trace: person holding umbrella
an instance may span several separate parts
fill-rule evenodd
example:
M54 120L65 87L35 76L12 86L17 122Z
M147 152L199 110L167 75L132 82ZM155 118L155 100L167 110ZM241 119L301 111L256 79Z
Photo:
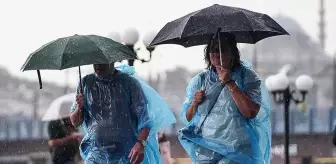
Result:
M188 85L186 91L186 97L181 112L181 118L187 126L179 131L179 137L180 142L190 157L193 163L202 164L210 164L214 163L227 164L235 163L244 164L270 164L271 137L270 114L270 104L268 92L258 75L253 69L250 63L240 59L240 54L236 43L248 43L253 44L265 38L280 35L289 35L277 22L267 15L240 8L215 4L188 14L182 17L168 23L161 29L149 46L154 46L162 44L177 44L186 47L201 45L206 45L205 54L206 71L200 73L193 78Z
M241 60L235 39L233 35L228 35L219 43L215 39L205 48L205 61L207 65L207 70L195 76L188 85L186 97L181 113L181 119L188 125L195 123L199 128L191 130L190 125L181 130L181 139L182 146L189 142L195 142L194 149L194 154L191 156L196 163L263 163L269 151L267 145L266 150L260 149L258 144L269 145L269 137L267 133L261 133L265 136L257 136L260 137L265 137L267 140L259 140L255 134L257 130L262 130L250 125L258 123L255 118L259 115L263 115L262 107L263 105L261 81L256 73ZM199 122L195 122L202 115L207 115L203 118Z
M148 92L143 90L144 87L137 78L133 77L123 68L116 69L113 64L94 64L93 66L95 73L87 75L83 79L83 93L78 87L75 104L72 108L71 120L74 126L78 126L84 124L87 128L86 135L81 145L81 152L84 158L86 164L97 163L101 164L109 163L114 164L118 163L127 164L127 163L138 164L142 162L145 158L148 163L161 163L160 156L153 156L153 154L159 155L157 141L151 145L147 145L147 141L156 138L155 135L150 135L150 131L155 132L153 124L157 121L161 121L165 122L164 116L161 116L162 120L153 120L148 111L148 99L152 99L155 97L149 96ZM173 117L172 113L163 112L161 113L166 113L168 118ZM147 151L156 147L155 151Z
M22 67L22 71L29 70L37 70L41 89L42 85L40 70L47 69L60 70L73 67L79 67L79 83L76 94L76 98L71 109L70 120L75 127L82 126L84 130L85 135L80 145L80 152L85 164L138 164L142 162L150 164L160 164L162 161L160 157L159 148L157 138L157 133L161 130L172 124L176 121L173 114L168 106L155 90L134 75L135 72L133 67L125 66L114 67L114 63L120 61L130 59L137 59L136 55L126 46L108 38L95 35L75 35L67 37L61 38L46 44L31 54ZM94 73L81 77L80 66L93 64L94 69Z
M71 120L74 126L78 126L82 124L85 118L85 123L90 126L87 133L91 135L90 138L85 138L81 148L83 152L87 156L84 163L121 163L130 163L140 163L144 158L144 149L146 145L146 141L150 130L150 121L146 107L146 99L139 83L133 78L119 71L114 68L114 63L110 64L94 64L93 66L95 73L85 76L83 79L84 93L79 90L76 98L76 102L72 109ZM136 126L138 121L142 124L140 128ZM91 150L87 148L88 143L92 145ZM86 107L91 109L91 111L83 110ZM134 135L139 130L138 136ZM94 138L95 142L90 143Z
M150 116L148 108L153 107L148 102L154 102L163 105L156 109L163 109L166 107L159 101L153 101L160 96L148 92L148 86L135 77L131 76L132 72L129 71L127 66L119 67L118 69L114 68L114 64L93 64L95 73L87 75L83 79L83 91L78 87L77 92L76 101L72 109L71 120L74 125L78 126L82 124L87 127L86 135L81 145L81 152L86 164L97 163L101 164L106 163L132 163L139 164L146 158L147 163L160 163L159 155L157 142L152 142L147 145L147 141L154 141L156 134L154 136L156 122L161 121L161 124L165 124L173 116L171 112L163 111L159 114L167 114L165 118L156 115L157 120L153 120ZM156 151L150 150L157 147Z

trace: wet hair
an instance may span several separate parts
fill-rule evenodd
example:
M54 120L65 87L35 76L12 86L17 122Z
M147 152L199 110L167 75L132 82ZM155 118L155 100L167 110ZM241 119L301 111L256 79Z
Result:
M237 46L237 42L234 35L232 34L221 34L221 49L223 52L227 45L230 49L233 57L232 69L233 68L240 66L240 54L239 50ZM215 52L219 53L218 44L218 39L210 39L208 44L207 45L204 50L204 58L206 65L206 69L211 70L209 69L214 69L212 66L210 59L210 52L211 50Z

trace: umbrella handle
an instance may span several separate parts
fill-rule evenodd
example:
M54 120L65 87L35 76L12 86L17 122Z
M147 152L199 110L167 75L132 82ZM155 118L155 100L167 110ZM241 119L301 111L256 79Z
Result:
M83 85L82 81L81 70L80 66L78 67L79 75L79 81L80 85L79 83L80 87L79 85L80 89L79 92L83 94ZM81 115L82 114L84 110L84 106L82 109L80 109L81 114L79 114L78 116L78 120L81 120Z
M39 83L40 89L42 89L42 83L40 71L41 70L37 70L37 72Z
M222 50L221 52L221 46L220 33L221 28L218 28L217 33L216 32L217 36L219 49L220 63L221 66L223 66L222 59L222 54L221 56L222 52L221 54Z
M80 91L78 92L83 93L83 86L82 82L81 69L79 65L78 69L79 67L78 72L79 70L79 86L80 84L79 88L80 86Z
M213 41L214 41L218 40L220 31L221 31L221 28L218 28L215 34L213 34Z

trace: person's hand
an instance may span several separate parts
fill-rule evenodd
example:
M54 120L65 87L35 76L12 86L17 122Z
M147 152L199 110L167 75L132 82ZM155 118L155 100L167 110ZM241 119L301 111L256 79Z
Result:
M78 109L82 109L84 106L84 100L83 95L84 94L81 93L77 94L76 99L76 101Z
M73 132L75 133L71 133L71 135L74 139L80 143L81 142L83 137L82 134L81 134L77 132Z
M141 143L137 142L133 147L131 150L131 152L130 152L128 157L130 158L130 162L133 164L139 164L143 161L144 157L144 147Z
M194 93L194 97L193 104L196 105L200 104L203 100L205 95L205 90L199 90Z
M231 75L231 71L230 69L226 69L222 67L218 66L220 67L216 67L217 72L219 76L219 79L223 82L227 82L231 80L232 80Z

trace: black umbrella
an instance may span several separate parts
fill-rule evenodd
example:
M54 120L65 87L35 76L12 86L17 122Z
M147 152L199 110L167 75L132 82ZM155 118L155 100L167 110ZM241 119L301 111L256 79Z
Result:
M150 46L153 46L161 44L178 44L187 47L199 45L208 44L209 40L220 31L220 38L225 37L225 33L230 33L234 35L238 43L251 43L253 44L265 38L280 35L290 35L279 24L270 17L268 15L255 12L240 8L219 5L217 4L211 6L191 13L185 16L166 24L159 32L153 40Z

